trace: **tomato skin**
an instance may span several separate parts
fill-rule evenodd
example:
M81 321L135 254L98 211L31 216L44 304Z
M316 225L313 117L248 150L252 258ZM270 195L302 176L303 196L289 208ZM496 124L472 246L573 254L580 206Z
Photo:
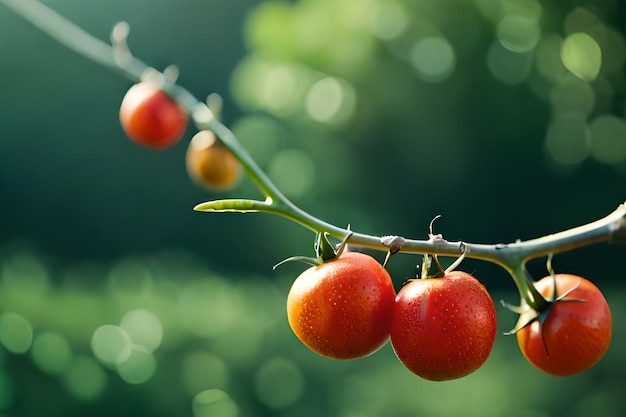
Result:
M186 112L163 91L153 84L148 82L141 82L134 85L129 89L124 97L120 107L120 122L127 136L142 146L156 150L161 150L171 147L181 139L186 130L188 118Z
M369 255L355 252L342 253L339 258L305 270L293 283L287 299L287 312L289 324L297 337L309 348L320 355L335 359L354 359L372 354L387 342L389 335L389 328L395 296L395 291L391 278L383 266Z
M408 283L398 292L394 308L390 332L392 346L399 360L412 372L425 379L435 381L449 380L463 377L478 369L488 358L494 343L497 326L495 309L492 299L483 285L469 274L461 271L453 271L440 278L416 279Z
M569 376L584 371L598 362L607 350L611 340L612 320L610 309L602 293L593 283L579 276L568 274L556 274L557 296L577 286L566 298L584 300L584 302L558 301L553 304L541 329L539 321L535 321L517 332L517 338L520 349L525 358L538 369L555 376ZM553 290L553 280L550 275L533 284L545 298L551 297Z
M188 174L197 184L201 185L210 190L223 190L231 187L237 180L240 169L240 164L236 157L223 145L218 141L214 133L208 130L204 130L197 133L192 139L189 144L186 155L186 165Z

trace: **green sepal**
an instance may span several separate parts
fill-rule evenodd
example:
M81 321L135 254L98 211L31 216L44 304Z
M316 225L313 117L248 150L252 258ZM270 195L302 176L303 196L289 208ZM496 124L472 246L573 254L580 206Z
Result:
M330 234L327 232L318 233L314 242L314 247L316 255L316 258L301 256L294 256L281 261L273 266L273 270L287 262L296 261L305 263L311 266L318 266L326 262L328 262L338 258L343 252L347 245L347 241L353 233L348 230L348 233L336 249L330 241L329 238Z
M437 255L424 254L423 262L422 262L420 278L422 279L433 278L441 278L445 276L445 271L442 266L438 259Z
M533 288L531 292L534 301L532 306L523 298L520 306L513 306L501 300L502 306L520 315L514 329L504 333L506 335L513 335L538 320L541 339L545 350L549 357L549 350L547 345L543 336L543 326L554 306L558 302L585 302L586 300L566 297L579 287L579 282L577 284L560 295L557 294L556 278L554 272L551 268L550 263L548 263L548 268L553 280L553 288L552 295L547 298L543 297L536 289L530 279L526 278L529 285L529 289Z
M445 276L445 271L440 262L437 255L433 255L434 262L431 264L431 268L435 268L435 271L431 272L431 277L434 278L441 278Z
M540 318L541 314L542 313L538 311L529 306L524 300L520 306L515 306L507 303L501 300L501 304L506 308L515 313L519 314L518 320L514 328L509 331L504 333L506 335L513 335L536 320L539 319L542 324L544 320L545 322L545 317L542 322Z
M272 269L274 270L285 263L295 261L303 262L304 263L314 267L320 265L321 263L318 259L310 257L300 256L294 256L283 260L274 265Z
M339 255L334 246L330 241L328 232L322 232L317 234L314 245L315 252L317 257L320 262L325 262L330 261L336 259Z

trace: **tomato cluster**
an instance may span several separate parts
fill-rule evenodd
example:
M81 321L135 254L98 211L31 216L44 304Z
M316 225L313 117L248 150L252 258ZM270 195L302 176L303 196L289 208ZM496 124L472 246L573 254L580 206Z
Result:
M411 280L396 296L391 278L383 266L370 256L360 253L348 252L335 259L307 269L295 281L287 298L287 312L289 324L296 335L305 345L318 354L335 359L356 359L376 352L390 337L395 354L409 370L426 379L435 380L455 379L466 375L480 367L488 357L495 339L496 327L495 307L487 291L475 278L465 272L452 272L441 278Z
M495 338L497 325L494 304L485 287L469 273L454 271L445 273L441 278L412 279L396 293L392 280L385 268L368 254L347 252L304 271L293 283L287 299L288 321L295 335L314 352L333 359L354 359L373 354L389 340L397 357L406 368L425 379L437 381L461 378L478 369L489 357ZM532 318L517 328L517 340L524 357L537 368L551 375L566 376L581 372L597 363L608 348L611 338L611 314L607 303L599 289L586 279L574 275L558 274L546 277L533 284L543 300L534 307L524 306ZM123 129L132 140L145 147L157 150L169 148L177 143L185 133L188 120L187 113L165 92L153 83L140 82L129 89L120 106L120 119ZM236 182L240 168L240 162L211 130L202 130L193 136L186 152L186 165L189 176L197 183L209 189L218 190L229 188Z
M383 266L367 254L349 252L331 260L305 270L293 283L287 299L287 317L293 332L311 350L323 356L335 359L354 359L369 355L376 351L389 339L397 357L406 368L424 379L438 381L461 378L477 370L488 359L494 343L497 327L494 303L484 286L470 274L458 271L447 272L442 278L410 279L396 295L391 278ZM535 366L549 374L563 376L581 372L596 363L607 350L611 333L611 318L607 303L599 290L587 280L571 275L558 275L545 278L534 285L547 298L556 281L557 293L568 296L548 298L549 311L538 312L537 318L520 329L517 336L522 354Z
M153 83L145 81L133 85L126 94L120 106L120 121L123 129L128 136L137 143L147 148L155 150L162 150L174 146L184 135L188 121L187 113L168 94ZM223 190L232 187L236 182L240 168L240 164L236 157L220 142L212 131L203 130L194 135L189 144L186 155L186 163L187 171L191 179L198 184L210 190Z

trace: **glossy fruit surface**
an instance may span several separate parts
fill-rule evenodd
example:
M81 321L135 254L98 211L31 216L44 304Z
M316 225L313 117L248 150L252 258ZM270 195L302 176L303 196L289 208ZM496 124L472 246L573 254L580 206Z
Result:
M555 376L569 376L583 371L597 363L607 350L611 340L612 328L612 320L609 307L601 291L592 283L586 279L575 275L565 274L556 274L557 297L573 289L563 301L556 301L552 306L542 326L539 321L535 321L517 332L517 340L523 354L529 362L542 371ZM548 276L535 283L535 286L544 297L549 298L553 296L553 278ZM576 299L585 301L567 301L567 299Z
M335 359L353 359L369 355L379 349L389 338L389 327L395 296L395 292L392 281L388 273L381 264L369 255L355 252L343 253L339 258L305 270L293 283L287 299L287 311L289 323L296 336L309 348L320 355Z
M237 180L240 169L240 163L232 153L223 145L218 141L214 133L208 130L204 130L197 133L192 139L189 144L186 155L186 165L189 176L197 183L209 189L218 190L226 189L232 186Z
M125 95L120 107L120 122L126 134L133 140L141 145L151 149L160 150L171 147L180 140L186 130L187 118L186 112L164 92L150 82L141 82L132 86Z
M497 328L495 308L491 298L484 286L467 272L453 271L441 278L413 279L399 291L395 303L390 331L392 346L399 360L410 370L419 376L429 380L438 381L460 378L478 369L488 358L494 342Z

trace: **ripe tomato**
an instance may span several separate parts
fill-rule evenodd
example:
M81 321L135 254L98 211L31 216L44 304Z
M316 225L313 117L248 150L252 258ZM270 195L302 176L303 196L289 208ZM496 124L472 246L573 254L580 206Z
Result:
M208 130L204 130L197 133L190 142L186 155L186 165L189 176L197 183L209 189L219 190L228 188L233 185L238 177L240 169L240 163L230 151L218 141L214 133Z
M382 265L368 255L355 252L344 253L338 258L305 270L293 283L287 299L287 312L289 324L297 337L309 348L320 355L335 359L353 359L369 355L379 349L389 338L389 326L393 308L395 292L391 278Z
M181 139L186 129L187 123L187 113L163 91L153 84L148 82L141 82L132 86L125 95L120 108L120 120L125 133L136 142L145 147L157 150L165 149L172 146Z
M606 351L611 341L612 321L609 307L602 293L593 283L579 276L567 274L556 274L557 297L574 288L565 298L585 301L556 301L552 306L542 326L539 321L535 321L518 331L517 338L520 349L528 361L540 370L555 376L568 376L584 371L599 361ZM546 299L553 295L553 277L547 276L533 284Z
M429 380L438 381L454 379L465 376L479 368L489 356L495 339L497 323L494 304L489 294L483 285L468 273L457 271L453 271L440 278L413 279L398 292L394 308L390 331L391 343L397 357L408 369L419 376Z

